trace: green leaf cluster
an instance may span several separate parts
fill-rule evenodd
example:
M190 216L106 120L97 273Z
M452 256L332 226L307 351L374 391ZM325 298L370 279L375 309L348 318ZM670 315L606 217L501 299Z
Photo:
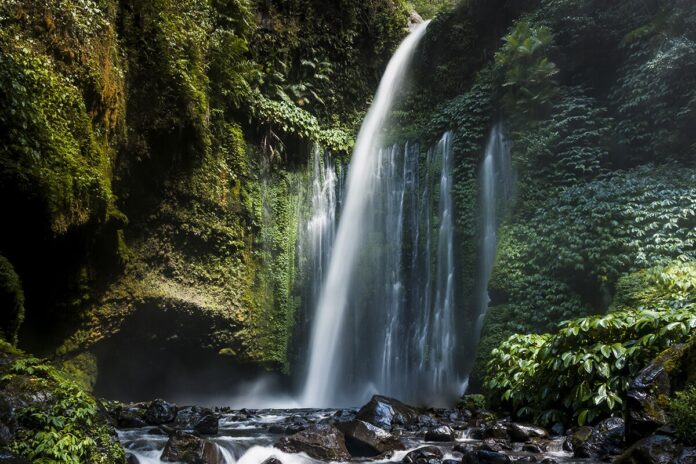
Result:
M674 427L676 435L682 442L688 446L692 446L696 445L696 386L692 385L686 389L676 393L669 403L669 422Z
M558 67L549 59L549 51L553 41L553 34L549 28L541 25L535 24L525 19L516 22L508 35L503 38L503 45L495 56L495 64L502 78L501 86L505 93L504 98L507 110L511 113L534 114L548 105L558 90L554 78L558 71Z
M18 427L15 437L8 445L11 451L36 463L55 463L80 464L86 462L104 464L125 462L124 452L99 412L96 401L55 368L36 358L27 357L0 341L0 348L4 360L0 373L0 384L5 394L11 395L21 404L16 411Z
M540 335L513 335L492 352L487 367L485 386L490 401L498 406L509 407L516 416L545 424L574 419L581 425L620 411L625 393L632 378L660 352L673 344L688 340L696 327L696 303L691 302L678 309L666 307L612 312L606 315L576 319L560 324L556 333Z

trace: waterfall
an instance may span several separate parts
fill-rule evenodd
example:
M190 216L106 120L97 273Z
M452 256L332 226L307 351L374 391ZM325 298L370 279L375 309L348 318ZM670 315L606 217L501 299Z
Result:
M357 268L360 255L370 251L363 246L370 231L367 223L369 216L367 208L379 177L378 168L383 164L378 162L382 157L374 156L381 144L380 134L409 65L415 48L424 34L428 24L427 22L417 27L404 41L397 50L388 65L372 104L358 135L347 179L347 192L340 222L333 246L329 266L316 309L311 335L309 363L301 402L306 405L321 406L335 405L340 402L352 402L356 397L349 398L338 391L344 391L351 376L346 379L346 373L351 372L347 357L340 356L347 351L348 339L345 334L349 332L346 315L349 302L366 296L355 293L349 294L356 274L366 270ZM357 360L353 357L352 362L368 362L373 360ZM369 336L369 328L365 327L364 335ZM354 330L362 331L361 327L353 326ZM392 282L393 276L383 276ZM399 288L393 288L394 292L400 292ZM353 322L359 322L358 318L353 318Z
M504 132L501 124L496 124L492 129L486 147L484 157L479 176L480 241L480 247L476 291L478 314L474 339L478 340L489 302L488 285L495 260L497 243L497 225L512 195L513 179L510 154L510 145L504 136Z
M414 144L376 149L373 154L374 171L370 173L360 232L353 238L360 242L354 261L355 270L345 292L352 297L345 302L345 316L339 323L337 334L338 347L331 362L332 368L325 373L325 381L332 379L333 388L326 393L325 403L306 400L305 405L336 406L356 405L367 400L372 393L380 393L411 401L443 404L460 393L459 373L454 358L455 330L452 174L452 134L446 132L437 145L422 158L419 146Z

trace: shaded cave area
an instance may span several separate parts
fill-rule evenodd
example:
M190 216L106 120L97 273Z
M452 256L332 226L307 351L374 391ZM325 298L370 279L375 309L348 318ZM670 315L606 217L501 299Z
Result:
M177 305L143 304L124 321L116 334L97 343L91 350L97 360L97 379L93 390L97 396L126 402L147 401L153 398L162 398L182 404L202 404L224 406L228 400L239 394L240 385L248 384L259 378L270 375L267 369L256 364L241 362L234 357L221 354L218 342L211 340L210 334L218 331L224 320L220 318L201 318L200 308L182 306L177 301Z

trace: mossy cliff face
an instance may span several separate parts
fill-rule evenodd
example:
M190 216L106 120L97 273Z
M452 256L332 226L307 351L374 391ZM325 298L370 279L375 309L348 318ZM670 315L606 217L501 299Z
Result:
M83 384L93 384L95 371L116 348L150 351L154 360L168 360L185 350L192 357L230 365L242 362L278 369L288 369L287 346L299 302L294 294L298 203L306 181L308 155L315 144L327 147L338 156L349 152L354 131L394 47L407 31L407 6L399 1L345 2L329 8L317 1L267 2L240 0L128 1L82 0L75 2L4 2L0 9L1 104L0 125L6 136L0 146L1 183L4 217L17 217L16 227L2 229L3 285L13 292L16 310L2 321L4 336L13 341L21 320L21 290L25 296L26 317L19 334L19 345L48 354L56 351L68 368L83 371ZM133 340L151 340L150 344L132 345Z
M443 130L455 128L457 225L460 240L459 301L471 301L479 227L476 216L478 198L477 173L484 151L485 135L494 122L502 121L511 142L517 185L508 214L499 218L498 251L489 288L491 300L470 385L479 387L490 352L513 334L537 334L560 331L550 339L561 338L569 329L558 328L560 321L619 310L631 318L634 311L655 310L661 322L693 312L693 307L680 288L692 288L696 217L693 208L696 192L693 133L685 128L693 122L693 93L691 68L696 62L693 45L696 38L695 5L685 1L651 2L624 0L611 6L592 0L546 0L526 2L470 2L432 22L418 62L428 63L415 87L423 90L407 95L415 109L402 118L419 137L437 137ZM535 389L514 383L511 387L530 395L517 402L514 412L534 419ZM573 410L563 419L596 418L621 406L612 400L611 407L594 405L583 414ZM612 396L624 391L618 386L605 388ZM498 354L511 354L515 339ZM426 82L433 73L439 77L435 86ZM474 314L465 302L460 313ZM579 340L571 349L585 350ZM598 383L588 390L597 397ZM548 354L552 346L535 347ZM449 53L463 46L467 53ZM656 342L669 344L671 335ZM552 364L537 369L543 374Z

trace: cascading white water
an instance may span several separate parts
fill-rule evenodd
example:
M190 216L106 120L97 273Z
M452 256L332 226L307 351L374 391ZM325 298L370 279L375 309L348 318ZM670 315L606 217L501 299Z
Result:
M439 210L440 224L438 234L437 266L436 285L433 319L426 327L432 326L432 332L429 357L434 367L434 389L436 393L452 387L456 373L454 366L454 336L455 332L454 303L454 261L453 238L454 231L453 222L452 181L452 136L449 132L444 135L439 143L438 150L441 154L442 164L440 185Z
M502 124L496 124L491 131L487 144L479 176L479 182L480 196L479 200L480 218L480 233L481 241L479 255L479 265L476 292L478 313L475 336L475 340L478 340L489 302L489 298L487 289L495 260L497 244L497 227L500 217L512 195L513 179L510 152L510 144L505 138Z
M377 159L374 154L381 144L380 133L408 68L415 48L425 33L428 21L418 26L401 44L388 65L369 111L359 133L353 154L347 182L347 194L333 248L328 271L318 302L311 334L309 364L302 397L302 404L316 406L328 406L337 401L336 397L338 374L345 366L339 365L337 352L342 341L341 333L348 303L350 285L356 271L355 266L363 241L364 226L369 195L373 190Z

